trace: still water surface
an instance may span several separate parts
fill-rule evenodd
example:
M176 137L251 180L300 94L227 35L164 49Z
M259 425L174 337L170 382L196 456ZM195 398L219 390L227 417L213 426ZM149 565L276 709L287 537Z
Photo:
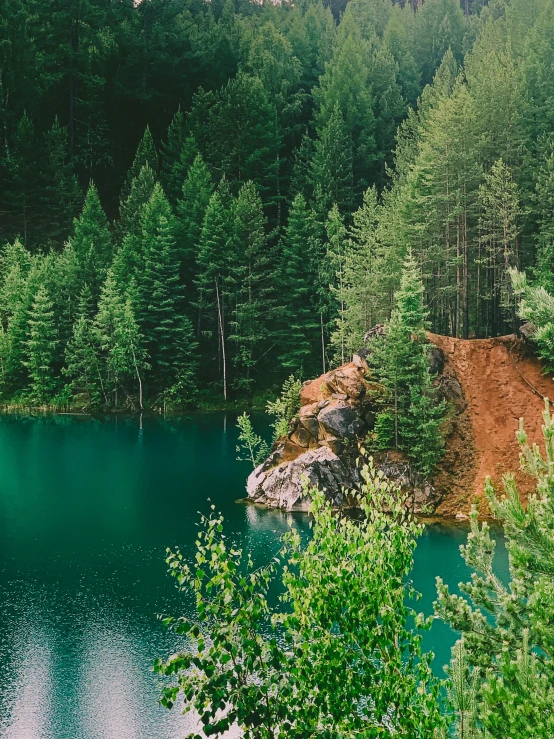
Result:
M177 710L168 711L157 705L159 681L150 669L154 658L171 654L179 645L155 617L159 613L182 613L187 606L166 574L165 547L179 545L183 552L193 553L198 513L209 511L209 498L226 517L228 532L261 563L279 550L279 538L293 522L307 529L306 516L259 509L234 502L243 495L248 464L235 461L236 429L233 415L214 414L176 420L143 419L142 429L137 419L94 420L74 417L0 417L0 738L5 739L179 739L193 727ZM416 548L415 584L423 594L421 609L430 614L435 594L435 575L454 585L468 576L457 549L465 537L464 529L441 526L428 527ZM426 637L426 647L435 650L437 671L446 663L454 636L446 626L437 623ZM268 434L266 419L256 419L258 431Z

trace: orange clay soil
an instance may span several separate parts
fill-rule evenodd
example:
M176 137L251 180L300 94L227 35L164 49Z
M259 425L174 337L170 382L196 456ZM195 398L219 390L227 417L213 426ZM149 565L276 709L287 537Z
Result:
M476 501L482 516L490 512L483 491L485 479L489 474L500 491L502 474L515 472L521 497L524 501L533 487L533 481L519 469L519 449L515 436L521 416L524 420L529 442L542 442L542 412L544 408L543 395L554 400L554 381L544 374L539 360L531 355L524 343L513 335L484 340L461 340L429 333L429 339L443 351L446 363L445 373L454 373L462 387L465 399L450 427L446 453L434 482L448 493L436 513L446 516L468 513L472 503Z

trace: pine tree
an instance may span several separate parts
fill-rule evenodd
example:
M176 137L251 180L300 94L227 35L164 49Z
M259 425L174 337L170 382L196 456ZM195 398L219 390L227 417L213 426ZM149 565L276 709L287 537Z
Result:
M180 346L184 305L184 297L179 275L179 263L173 223L163 212L164 208L163 194L161 188L154 193L146 211L143 229L145 244L144 272L138 284L138 305L137 316L141 330L144 334L147 351L152 363L153 381L158 390L163 391L170 388L175 381L177 369L180 359Z
M510 270L519 266L518 241L521 212L519 189L513 179L511 171L500 158L493 166L479 190L479 203L481 211L479 219L479 241L486 256L487 278L487 291L484 296L486 301L492 335L499 335L504 327L516 330L515 303L511 287Z
M35 241L38 216L41 212L39 202L38 180L36 176L38 146L35 138L34 125L25 111L20 119L14 132L9 147L5 136L4 167L2 189L2 196L10 230L10 237L20 237L26 247L30 247Z
M363 345L366 332L376 324L384 322L390 313L389 288L384 267L385 263L384 250L380 240L380 221L382 208L378 202L377 190L374 186L366 191L362 205L353 215L353 223L349 231L349 238L345 245L344 265L342 280L342 306L340 333L332 337L332 343L337 348L343 341L348 354L359 350Z
M314 213L308 206L303 196L298 193L292 204L285 233L281 243L280 266L277 284L277 291L280 297L281 325L279 341L280 350L279 361L282 366L296 371L302 369L309 371L314 363L314 359L318 352L320 326L317 313L317 283L314 271L321 250L317 237L317 227Z
M175 204L179 196L183 184L182 173L178 166L186 139L185 122L184 116L179 106L167 130L166 140L161 145L161 159L162 163L161 170L164 189L171 203Z
M124 240L127 237L136 237L140 234L141 228L141 219L143 207L150 199L153 193L156 182L155 176L153 171L147 162L141 169L137 177L132 180L129 195L126 200L121 202L120 207L120 216L117 230L120 236L120 240Z
M537 178L535 197L539 218L539 230L536 241L537 245L535 274L539 283L550 293L554 293L554 226L551 215L554 211L554 146L552 146L548 156L539 171Z
M41 206L45 221L45 229L48 234L48 239L53 246L59 248L69 235L71 226L79 208L82 204L82 195L69 154L69 146L66 128L61 127L56 117L52 127L44 136L44 162L40 170L41 192ZM43 236L42 242L46 241Z
M226 197L220 188L211 196L205 214L199 244L197 259L198 337L208 342L210 355L214 354L218 356L219 371L222 381L224 398L227 399L229 365L227 345L229 316L231 305L230 295L234 292L230 277L231 267L235 250L232 214L225 204ZM212 337L217 337L215 343Z
M58 341L51 301L45 288L41 287L37 292L29 314L28 323L29 339L25 342L26 366L29 372L30 382L29 389L32 399L40 404L48 403L54 395L56 386L55 372L53 362Z
M181 193L177 201L177 212L178 218L177 235L181 264L181 273L186 284L191 285L194 278L196 261L205 213L213 191L213 182L209 171L200 154L198 154L195 159L182 186Z
M332 337L335 348L335 358L338 363L344 364L347 360L346 335L347 337L345 290L345 270L347 243L347 229L336 204L329 212L326 224L326 230L328 245L326 259L328 272L330 279L328 286L330 294L335 297L339 309L330 310L330 315L336 316L335 322L337 327Z
M347 11L340 25L337 39L332 58L326 66L325 71L313 93L314 99L319 108L316 119L318 132L321 138L323 130L329 126L332 118L337 116L337 107L343 121L343 135L348 137L352 143L353 151L353 182L358 192L365 190L373 181L373 165L375 154L375 142L374 137L375 127L374 104L370 87L369 66L363 57L369 56L369 47L365 39L361 38L359 26L353 14Z
M100 288L107 271L113 253L111 236L107 219L99 198L98 191L92 182L88 189L82 213L74 222L74 234L71 240L72 245L80 265L81 273L81 285L88 284L94 300L98 299Z
M112 346L110 352L110 365L114 375L120 381L131 378L136 381L138 388L138 400L139 408L143 410L143 379L145 371L150 367L147 361L148 356L144 346L144 340L135 317L135 310L132 297L128 296L121 303L116 319Z
M237 369L236 385L245 389L250 389L254 382L253 371L259 359L268 352L274 333L273 325L275 304L274 283L271 260L265 228L266 221L259 192L253 182L247 182L240 190L233 210L234 220L234 241L238 259L235 263L231 264L230 277L233 283L234 305L231 340L235 347L235 362Z
M352 145L351 139L346 130L338 103L336 103L326 125L320 132L315 145L315 149L311 164L311 175L314 203L320 220L324 220L330 208L336 204L342 214L349 213L353 202Z
M85 284L80 297L80 303L71 338L65 347L65 365L62 372L70 378L70 387L74 393L84 391L87 396L88 404L90 408L97 406L103 401L108 405L108 399L104 391L104 385L99 358L100 349L99 338L93 319L93 307L92 296L89 289Z
M390 445L407 453L418 471L427 476L432 472L441 456L444 447L440 427L445 408L444 402L437 402L429 377L429 346L425 332L427 313L423 301L423 285L417 265L410 251L405 261L400 288L395 296L395 305L390 319L385 327L385 336L374 338L371 347L370 362L379 380L385 388L388 408L380 414L376 423L377 443L385 449Z
M130 194L133 181L138 177L142 168L147 164L156 177L159 169L158 154L148 125L139 144L132 164L127 173L121 192L121 202L125 202L128 198Z
M116 332L122 311L123 298L114 274L110 268L103 286L98 303L98 310L94 320L94 324L100 349L101 376L105 377L103 392L106 398L118 408L118 391L119 379L112 361Z

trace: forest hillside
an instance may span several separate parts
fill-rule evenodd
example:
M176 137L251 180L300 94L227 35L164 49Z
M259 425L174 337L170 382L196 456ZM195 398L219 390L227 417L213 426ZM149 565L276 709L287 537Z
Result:
M347 4L174 0L51 2L9 0L1 11L0 80L0 243L0 382L3 401L11 404L102 409L168 408L259 399L275 391L291 372L307 378L342 363L361 345L368 329L390 318L404 260L410 248L420 273L431 331L461 338L487 338L514 332L519 321L509 270L519 268L548 291L552 289L554 160L552 141L554 98L552 3L548 0L497 0L488 4L439 0L400 5L386 0L352 0Z

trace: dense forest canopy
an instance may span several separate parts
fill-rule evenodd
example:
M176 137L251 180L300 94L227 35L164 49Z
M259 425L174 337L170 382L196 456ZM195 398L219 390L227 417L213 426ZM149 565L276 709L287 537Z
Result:
M222 395L250 393L300 371L306 376L340 362L361 345L368 328L389 318L403 263L410 248L422 276L432 330L465 338L511 332L517 320L509 270L521 267L544 288L552 288L554 168L554 28L552 0L495 0L488 4L435 0L401 6L386 0L352 0L348 3L167 0L52 0L2 0L0 19L0 321L0 361L3 398L29 397L42 404L81 395L97 406L188 403L196 388Z

